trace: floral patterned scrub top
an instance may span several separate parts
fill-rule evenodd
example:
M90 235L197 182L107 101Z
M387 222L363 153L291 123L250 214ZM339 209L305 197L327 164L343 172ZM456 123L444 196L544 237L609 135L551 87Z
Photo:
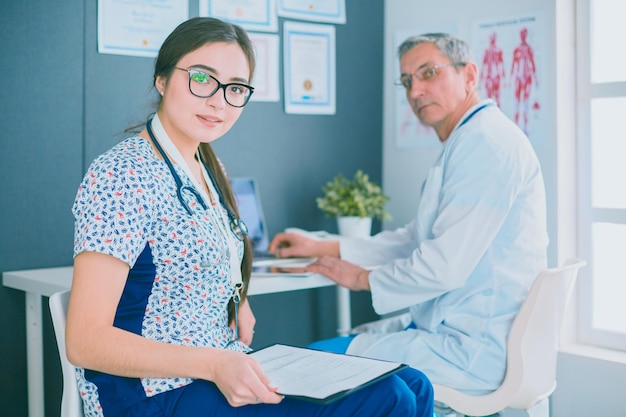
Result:
M194 215L189 215L178 199L174 180L165 162L157 157L148 141L140 137L130 137L93 161L79 188L72 211L75 217L74 255L87 251L108 254L127 263L131 268L116 313L114 325L147 338L171 344L226 348L245 352L249 348L239 342L231 343L235 333L228 326L227 306L234 289L230 280L228 243L215 219L224 220L225 210L219 203L203 210L192 193L183 191L183 197ZM85 369L77 369L77 376L86 416L102 415L102 410L117 412L148 397L189 384L193 380L185 378L125 378ZM175 164L175 169L185 185L192 186L190 178ZM242 257L243 245L237 240L238 260Z

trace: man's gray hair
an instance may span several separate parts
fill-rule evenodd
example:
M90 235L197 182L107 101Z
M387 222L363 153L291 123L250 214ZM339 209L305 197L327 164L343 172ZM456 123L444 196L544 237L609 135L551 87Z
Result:
M473 59L471 49L467 43L457 38L446 33L427 33L421 35L413 36L406 39L398 48L398 58L401 59L405 53L417 45L424 43L432 43L453 63L464 63L473 62Z

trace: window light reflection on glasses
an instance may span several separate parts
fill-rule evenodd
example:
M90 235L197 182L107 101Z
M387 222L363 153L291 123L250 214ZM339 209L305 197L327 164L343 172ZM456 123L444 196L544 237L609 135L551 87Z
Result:
M211 97L221 88L224 92L224 98L227 103L234 107L242 107L247 104L254 90L252 86L241 83L229 83L223 84L213 76L207 73L194 68L183 68L175 67L176 69L187 72L189 76L189 91L195 96L202 98L207 98Z
M412 89L413 83L413 77L419 81L425 82L429 81L438 75L440 69L448 67L454 67L463 66L466 64L463 62L456 62L454 63L433 65L422 68L420 68L413 73L407 74L402 74L399 80L394 84L397 86L402 87L408 90Z

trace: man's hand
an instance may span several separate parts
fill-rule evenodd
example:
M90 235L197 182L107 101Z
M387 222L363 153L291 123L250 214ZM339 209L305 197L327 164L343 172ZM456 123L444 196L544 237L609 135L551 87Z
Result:
M297 233L279 233L274 236L269 247L269 252L280 258L299 257L311 257L330 256L339 257L339 243L336 241L329 241L312 239Z
M364 290L370 291L369 278L369 271L349 262L338 259L334 257L324 256L307 266L306 270L324 275L334 281L338 284L351 290L357 291Z

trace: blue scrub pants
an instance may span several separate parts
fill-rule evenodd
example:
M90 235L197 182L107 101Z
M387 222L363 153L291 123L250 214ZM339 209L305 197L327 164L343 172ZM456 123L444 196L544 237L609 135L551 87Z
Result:
M210 382L199 380L188 385L163 394L159 394L138 404L125 412L122 416L129 417L149 416L154 417L307 417L347 417L351 416L368 417L407 417L411 416L433 417L432 387L419 371L408 368L377 383L357 391L341 399L326 405L288 398L284 398L281 403L275 405L269 404L248 405L241 407L231 407L215 385Z
M368 417L407 417L411 416L422 417L433 417L433 389L431 383L424 374L414 368L406 368L389 377L355 392L341 399L326 405L285 397L279 404L258 404L232 408L218 389L212 382L197 380L186 386L147 399L125 411L120 417L275 417L347 417L351 416ZM334 352L344 346L343 353L350 342L338 337L332 344Z
M348 335L314 342L308 345L309 348L336 353L345 353L356 335ZM434 401L433 390L430 382L426 376L420 372L409 368L411 370L419 373L423 380L422 384L414 384L412 389L427 385L430 387L430 395L426 396L419 394L415 391L417 397L422 397L424 402L422 405L425 413L420 415L437 417L438 414L434 411ZM416 328L415 324L411 322L405 330L411 328ZM403 377L402 373L407 370L399 372L398 376ZM418 402L418 409L420 406Z

